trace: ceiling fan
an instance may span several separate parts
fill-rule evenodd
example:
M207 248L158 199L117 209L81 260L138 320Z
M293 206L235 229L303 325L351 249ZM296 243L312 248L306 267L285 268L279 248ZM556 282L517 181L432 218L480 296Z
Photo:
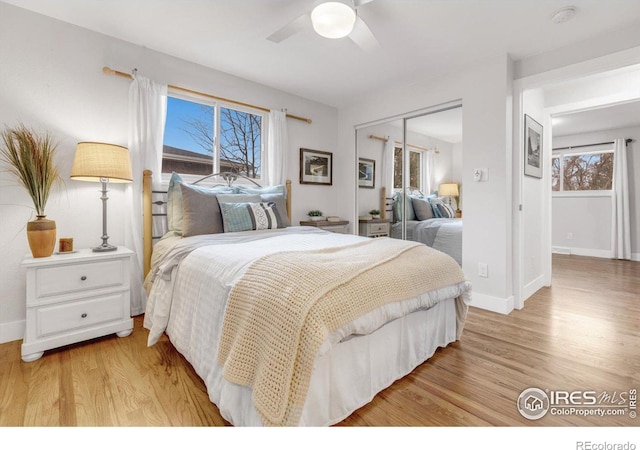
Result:
M312 10L298 17L266 38L271 41L278 43L305 29L311 25L318 34L324 37L334 39L342 38L347 36L361 48L366 51L371 52L379 48L380 44L365 22L358 16L358 8L365 4L372 2L374 0L317 0Z

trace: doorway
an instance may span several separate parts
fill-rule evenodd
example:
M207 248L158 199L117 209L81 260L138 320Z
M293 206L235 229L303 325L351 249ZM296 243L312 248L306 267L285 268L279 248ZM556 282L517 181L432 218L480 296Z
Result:
M514 172L521 174L514 179L514 259L519 262L514 272L515 280L516 308L522 308L526 299L543 286L551 286L552 256L554 251L605 257L610 253L610 221L603 231L602 226L590 226L598 221L589 215L598 214L598 220L610 215L610 210L601 204L611 204L611 192L561 193L552 191L554 179L559 183L562 160L568 153L561 154L563 147L611 142L617 137L633 138L638 129L636 123L611 121L617 117L629 116L630 109L638 106L640 78L640 66L636 64L587 76L570 78L562 81L552 80L542 83L540 79L528 86L525 80L519 80L516 84L514 111L536 117L543 127L544 171L538 183L523 174L524 165L523 156L524 123L522 119L516 120L517 131L514 135ZM575 218L581 214L582 219L571 224L566 219L566 205L571 197L576 209L571 215ZM585 153L597 155L611 150L605 146L584 146ZM638 160L630 150L629 179L633 179L637 169ZM636 199L631 208L633 230L637 229L639 209ZM639 236L634 236L632 246L637 258ZM568 156L581 160L580 151L572 151ZM635 198L639 186L631 184L630 188ZM595 156L592 160L601 165L607 162ZM590 158L582 158L583 163Z

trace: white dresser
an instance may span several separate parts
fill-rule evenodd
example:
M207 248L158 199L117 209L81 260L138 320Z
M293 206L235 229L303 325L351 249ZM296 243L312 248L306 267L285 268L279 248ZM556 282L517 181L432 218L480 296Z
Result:
M50 349L114 333L121 337L129 336L133 328L133 321L130 315L130 293L131 261L132 251L121 246L115 251L99 253L86 248L70 254L55 254L50 257L42 258L25 257L22 264L26 269L26 326L25 335L21 349L22 359L26 362L34 361L42 356L44 351Z

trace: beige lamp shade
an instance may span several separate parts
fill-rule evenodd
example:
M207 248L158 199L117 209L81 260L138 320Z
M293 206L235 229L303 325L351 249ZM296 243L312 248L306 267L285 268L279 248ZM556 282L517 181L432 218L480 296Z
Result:
M106 178L109 183L128 183L133 181L131 165L128 148L112 144L93 142L79 142L77 146L70 177L75 180L99 182Z
M439 185L438 195L441 196L450 196L457 197L459 194L458 184L454 183L447 183L443 184Z

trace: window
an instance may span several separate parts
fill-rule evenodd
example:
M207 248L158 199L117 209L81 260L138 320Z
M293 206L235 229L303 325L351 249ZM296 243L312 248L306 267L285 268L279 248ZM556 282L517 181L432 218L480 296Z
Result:
M174 171L184 175L204 175L226 171L238 173L250 178L261 179L262 141L262 131L264 117L261 113L232 108L216 103L201 102L174 97L167 97L167 114L163 144L162 173L169 174Z
M614 156L613 149L609 149L604 150L584 152L578 153L570 149L555 154L552 158L551 174L552 186L552 191L558 192L581 191L607 191L612 189L613 173L613 160Z
M409 150L409 187L420 190L422 189L422 176L421 172L422 152ZM402 189L402 175L403 153L402 148L396 146L394 154L394 189Z

